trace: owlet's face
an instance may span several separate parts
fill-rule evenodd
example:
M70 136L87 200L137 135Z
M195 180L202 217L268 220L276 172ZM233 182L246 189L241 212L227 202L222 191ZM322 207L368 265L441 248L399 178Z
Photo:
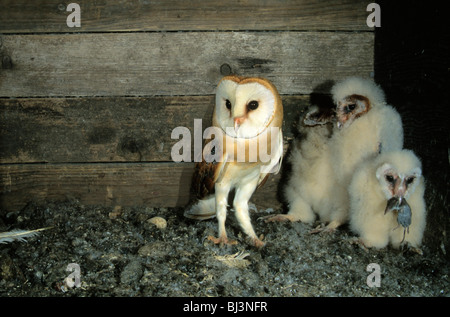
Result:
M240 83L227 79L223 79L217 88L216 97L215 113L217 122L226 134L232 137L239 138L252 138L260 134L266 129L274 114L275 110L276 97L274 96L273 92L263 85L257 82L247 81Z
M337 126L340 129L344 128L350 125L354 120L363 115L369 111L371 107L369 99L363 96L354 94L356 95L351 95L344 98L344 99L339 101L336 108Z
M376 175L378 180L387 199L394 198L406 198L414 192L416 186L419 182L422 173L420 167L415 167L407 171L403 172L400 171L389 163L385 163L377 169Z

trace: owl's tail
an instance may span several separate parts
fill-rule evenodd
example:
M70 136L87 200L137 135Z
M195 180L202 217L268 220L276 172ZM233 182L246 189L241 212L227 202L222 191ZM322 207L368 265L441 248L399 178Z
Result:
M184 215L186 218L198 220L204 220L213 218L216 216L215 209L215 197L216 196L212 195L206 198L207 199L200 200L190 206L187 207L184 213Z

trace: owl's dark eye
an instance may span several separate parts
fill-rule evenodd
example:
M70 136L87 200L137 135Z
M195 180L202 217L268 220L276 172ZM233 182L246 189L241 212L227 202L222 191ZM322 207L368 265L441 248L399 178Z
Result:
M259 104L257 101L250 101L247 106L248 109L250 110L254 110L258 108Z
M415 178L414 177L410 177L406 179L406 185L410 185L412 182L413 184L413 182Z
M345 112L348 113L353 111L354 109L355 111L356 105L357 104L350 104L346 107L345 108Z
M225 105L229 111L230 109L231 111L231 100L230 102L227 98L227 100L225 100Z
M394 177L391 175L386 175L385 178L389 183L394 184Z
M231 106L232 106L230 101L227 99L226 98L225 104L227 109L231 110Z

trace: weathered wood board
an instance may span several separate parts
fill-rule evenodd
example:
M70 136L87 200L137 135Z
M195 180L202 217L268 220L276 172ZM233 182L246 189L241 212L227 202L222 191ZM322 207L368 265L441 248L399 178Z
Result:
M172 131L177 127L186 127L190 129L192 149L195 141L202 145L203 139L194 140L194 119L201 119L201 124L196 125L202 132L211 125L214 102L214 96L141 97L75 98L38 98L0 99L0 163L32 163L47 162L51 163L116 162L129 162L172 161L171 149L182 138L177 135L172 140ZM285 118L283 128L286 141L294 136L292 130L300 114L309 104L309 96L283 96Z
M190 185L194 163L154 163L132 163L64 164L20 164L3 165L0 169L0 206L6 210L19 210L31 201L39 203L43 203L47 201L77 200L86 205L129 206L173 207L186 205L189 200ZM255 193L252 200L259 207L267 208L269 207L276 208L280 206L277 196L280 174L271 176L263 187Z
M112 0L104 1L76 1L80 4L81 14L81 28L68 28L66 24L67 16L71 13L66 11L68 3L58 0L18 0L14 1L0 0L0 33L73 32L115 32L154 31L233 30L300 30L304 31L319 30L372 30L366 24L367 13L366 8L370 2L355 0L342 0L338 2L328 1L292 0L283 1L275 0L251 0L241 1L237 0L229 1L218 0L206 1L201 0L127 1Z
M11 165L3 166L1 170L2 198L2 205L12 208L23 206L23 192L28 192L31 199L40 202L47 200L76 199L86 204L126 205L130 204L160 206L168 204L175 205L179 202L185 202L189 191L189 178L194 166L186 165L180 165L160 163L120 164L41 164ZM175 186L181 189L182 193L172 189Z
M217 32L172 32L168 33L131 33L12 35L0 36L2 43L1 54L11 59L9 66L0 70L0 97L94 96L212 95L217 83L223 75L233 74L265 77L273 81L281 94L309 94L318 90L325 80L335 80L354 75L368 77L373 74L374 54L374 36L373 32Z

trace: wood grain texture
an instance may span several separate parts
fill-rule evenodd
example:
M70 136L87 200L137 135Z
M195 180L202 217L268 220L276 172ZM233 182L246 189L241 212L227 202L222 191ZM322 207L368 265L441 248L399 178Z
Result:
M0 97L94 96L212 95L218 81L230 72L238 75L266 77L274 83L282 94L309 94L317 90L324 81L341 79L353 75L368 76L373 72L374 50L374 34L369 32L356 33L348 32L189 32L169 33L139 33L8 35L0 36L2 44L0 55L10 58L10 67L0 69Z
M218 81L225 75L261 76L272 80L283 96L285 149L295 134L295 121L310 102L314 103L314 95L328 93L331 82L350 75L370 76L374 67L374 30L366 25L367 3L356 0L343 0L338 2L309 0L266 1L250 0L217 1L159 1L81 1L81 28L69 28L66 24L68 2L52 0L14 1L0 0L0 207L6 210L19 210L29 201L77 199L84 204L122 205L177 206L187 204L193 163L171 163L170 149L177 140L171 140L171 131L178 126L185 126L192 130L194 119L202 119L203 128L209 126L213 107L213 94ZM263 188L257 191L252 199L259 207L278 208L280 204L277 198L281 175L271 176Z
M126 164L52 164L4 165L0 167L1 183L2 192L0 200L3 208L8 209L18 208L29 200L40 202L51 200L77 199L86 204L119 205L141 205L162 206L169 205L173 206L187 199L189 179L190 175L186 175L192 168L180 165L159 163L139 164Z
M194 163L102 163L98 164L22 164L0 165L0 209L10 211L19 210L31 201L40 203L51 201L77 200L86 205L129 206L172 207L186 205L189 200L190 184L194 168ZM276 201L276 194L280 175L273 175L251 200L258 206L275 208L280 205Z
M337 3L330 1L298 0L289 0L285 1L273 0L262 1L256 0L238 1L240 0L226 1L215 0L209 1L196 0L190 1L176 0L154 1L121 1L117 0L99 1L78 1L81 9L81 28L69 28L66 23L67 16L71 13L66 11L66 6L69 2L57 0L18 0L14 1L0 0L0 33L53 32L128 32L132 31L225 30L343 30L371 30L366 24L367 15L366 8L369 2L354 0L342 0Z
M191 134L192 150L196 141L202 143L204 139L194 140L194 119L201 119L201 132L210 126L214 104L214 96L178 96L176 97L149 97L73 98L46 98L0 99L0 163L25 163L48 162L52 163L97 162L123 162L172 161L171 152L172 148L182 137L171 138L172 130L177 127L187 127ZM283 129L286 141L293 136L292 129L300 114L309 105L309 96L283 96L285 117Z

